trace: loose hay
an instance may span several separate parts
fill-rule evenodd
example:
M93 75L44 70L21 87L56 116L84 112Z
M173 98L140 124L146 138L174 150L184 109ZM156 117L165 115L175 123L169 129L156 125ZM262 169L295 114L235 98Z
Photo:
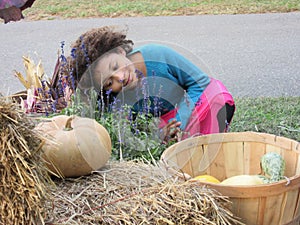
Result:
M0 93L0 178L1 182L0 187L0 224L36 224L43 223L44 201L47 195L46 188L48 187L50 179L41 158L40 150L43 143L43 138L37 133L32 131L33 125L26 115L15 105L9 97L3 97Z
M56 180L56 185L51 192L51 199L46 206L49 211L47 215L48 224L175 224L218 224L222 225L231 224L243 224L236 219L228 209L231 203L228 198L223 196L215 191L207 188L196 183L187 182L171 177L161 167L142 162L125 161L119 162L109 162L107 166L89 176L74 179Z

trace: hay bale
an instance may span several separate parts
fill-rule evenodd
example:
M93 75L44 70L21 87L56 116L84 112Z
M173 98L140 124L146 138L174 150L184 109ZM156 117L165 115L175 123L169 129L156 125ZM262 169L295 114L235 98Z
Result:
M121 161L123 162L112 161L105 167L89 176L74 179L70 178L63 180L56 180L51 193L51 199L45 206L49 210L47 214L47 221L51 224L224 224L242 224L228 209L231 203L227 197L223 196L217 192L195 182L187 182L173 177L159 165L154 165L139 161Z
M13 103L11 99L0 94L0 183L0 224L34 224L43 223L44 204L47 194L46 188L49 186L50 178L41 158L40 150L43 143L43 137L31 129L35 126L19 108L17 104Z

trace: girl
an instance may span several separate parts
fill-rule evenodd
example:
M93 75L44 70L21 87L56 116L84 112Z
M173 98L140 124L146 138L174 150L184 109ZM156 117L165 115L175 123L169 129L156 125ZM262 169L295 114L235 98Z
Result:
M83 35L77 42L77 48L84 45L86 51L73 57L71 61L71 68L78 68L74 73L78 82L77 88L82 89L84 93L87 89L92 88L101 93L103 103L107 108L114 101L133 106L133 111L145 111L150 112L153 116L160 117L160 128L162 128L162 133L161 138L166 142L173 140L181 140L193 136L213 133L226 132L234 114L235 107L233 98L221 82L209 76L203 72L195 65L182 55L167 46L156 44L149 44L133 49L133 42L126 39L126 35L122 32L117 32L111 27L103 27L105 28L95 29ZM87 60L91 63L86 71L82 73Z

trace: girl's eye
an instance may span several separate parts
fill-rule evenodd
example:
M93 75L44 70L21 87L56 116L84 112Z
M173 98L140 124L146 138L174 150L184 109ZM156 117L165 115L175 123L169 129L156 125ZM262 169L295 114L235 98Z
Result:
M104 87L107 91L112 85L112 80L110 79L105 83Z
M113 69L112 67L113 71L119 70L118 69L118 63L116 62L113 67Z

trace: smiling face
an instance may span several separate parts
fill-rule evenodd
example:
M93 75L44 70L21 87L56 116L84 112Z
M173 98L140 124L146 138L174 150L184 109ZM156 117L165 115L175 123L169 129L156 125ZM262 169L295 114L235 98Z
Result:
M104 84L99 86L102 86L105 91L111 90L112 92L117 93L121 91L123 87L125 87L133 82L137 80L134 64L126 56L125 51L120 50L118 51L109 53L103 56L97 63L95 67L94 80L96 84Z

